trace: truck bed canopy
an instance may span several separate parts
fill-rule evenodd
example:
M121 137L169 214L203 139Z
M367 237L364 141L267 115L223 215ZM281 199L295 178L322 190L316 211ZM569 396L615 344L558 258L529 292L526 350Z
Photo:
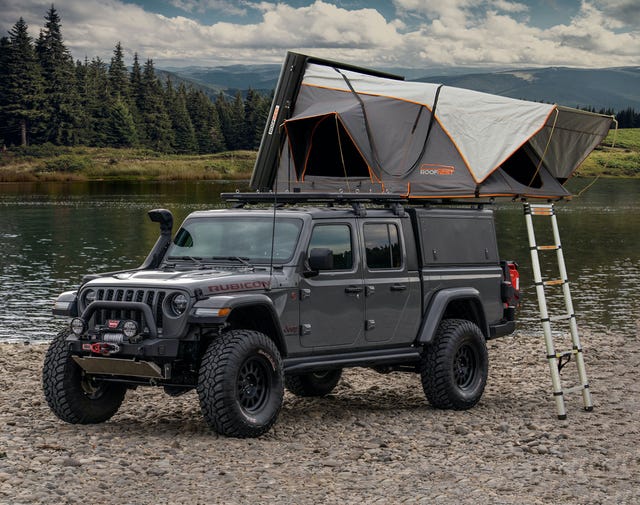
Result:
M413 198L465 198L503 196L507 197L558 198L571 196L563 184L607 134L612 118L556 105L525 101L435 84L403 81L399 78L289 52L281 74L271 111L271 121L267 124L252 179L253 189L309 192L313 191L393 193Z

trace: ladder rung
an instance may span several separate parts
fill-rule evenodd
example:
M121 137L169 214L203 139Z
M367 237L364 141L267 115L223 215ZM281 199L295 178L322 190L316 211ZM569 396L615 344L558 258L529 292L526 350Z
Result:
M554 286L561 285L565 283L565 281L561 279L554 279L552 280L544 281L543 284L547 286Z
M547 355L547 359L559 359L567 357L577 353L579 351L574 349L574 350L565 351L559 352L555 352L555 354L553 354Z
M563 315L555 316L551 316L550 315L549 320L553 322L557 321L568 320L575 316L572 314L565 314Z
M561 352L556 351L555 354L551 354L547 356L547 359L553 359L551 358L559 359L583 352L581 348L575 348L570 350L564 351L559 351Z
M551 216L555 213L554 212L552 208L537 208L533 206L532 205L530 209L532 215L543 216Z
M576 392L581 391L585 389L588 389L588 384L586 385L579 385L567 388L563 388L563 394L567 394Z
M540 245L542 246L537 246L537 249L540 250L556 250L560 249L560 246L554 245Z

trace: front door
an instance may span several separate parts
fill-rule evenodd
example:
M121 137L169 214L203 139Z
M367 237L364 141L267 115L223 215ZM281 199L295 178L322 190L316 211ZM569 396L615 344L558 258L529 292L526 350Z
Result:
M331 249L333 258L333 265L331 269L320 271L317 276L303 279L300 284L300 338L302 347L326 347L353 346L363 342L364 336L364 308L365 300L360 257L357 246L357 231L352 222L329 221L316 224L313 229L308 248L308 252L315 248Z

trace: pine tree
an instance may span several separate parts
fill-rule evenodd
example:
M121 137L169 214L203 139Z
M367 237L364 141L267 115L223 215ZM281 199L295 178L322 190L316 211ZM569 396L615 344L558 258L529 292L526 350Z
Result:
M230 108L231 114L230 130L229 132L231 139L227 141L227 142L231 150L245 149L246 143L247 132L245 128L245 109L242 97L242 93L238 90L232 103Z
M231 141L231 107L224 93L220 91L216 98L215 104L220 122L221 130L224 140L225 145L228 150L232 150L230 139Z
M115 47L113 56L108 70L110 90L111 97L115 100L119 95L127 103L130 99L130 89L129 76L125 65L121 43L119 41Z
M166 110L164 102L164 93L161 84L156 76L153 61L149 58L144 66L141 77L141 90L140 101L138 105L143 123L145 124L145 136L143 141L146 146L152 149L163 152L170 152L174 141L174 134L171 128L171 120Z
M77 60L75 66L75 78L78 97L79 95L79 105L83 112L82 120L78 122L78 133L79 143L83 145L89 145L91 136L92 125L86 113L86 90L88 82L87 77L88 59L86 56L84 62Z
M45 86L45 111L47 115L45 122L47 126L43 133L42 141L50 141L56 144L74 145L78 139L78 133L75 128L81 112L79 108L79 100L76 92L74 63L70 53L63 42L60 19L55 9L52 5L45 17L45 28L41 31L36 46L36 50L42 69Z
M165 95L165 102L171 121L174 134L173 150L178 153L192 153L197 151L197 145L194 128L187 110L186 103L186 90L182 84L176 92L170 79L168 78Z
M137 144L137 137L135 123L127 105L123 99L118 96L109 108L109 114L105 126L105 130L106 144L113 147L129 147Z
M3 51L3 84L1 85L2 95L1 113L4 127L9 130L4 132L5 139L13 143L26 146L33 130L33 124L42 118L41 107L43 99L43 84L39 66L35 54L32 39L28 34L28 26L21 17L9 32L9 43Z
M269 100L252 89L249 89L244 102L244 141L243 148L253 150L258 149L260 144L270 107L271 100Z
M244 114L242 130L241 149L254 149L255 132L257 120L257 113L259 106L259 95L251 88L249 88L247 95L244 101Z
M107 68L106 64L98 56L86 65L85 80L82 86L82 103L86 119L84 124L83 135L89 145L103 147L108 145L108 141L106 131L110 108L111 103L110 99Z
M134 59L130 76L130 91L131 101L130 110L136 126L138 142L142 144L146 144L146 126L144 123L141 111L144 104L144 92L142 82L142 69L139 62L138 54L134 52Z
M5 108L8 103L7 98L7 93L6 89L9 82L8 75L8 66L10 47L10 42L8 37L0 37L0 147L4 148L4 147L11 142L8 139L13 131L8 123L8 118L4 115Z
M217 108L211 101L202 91L191 88L187 94L187 108L193 125L198 146L198 153L202 154L219 152L225 149L224 139L221 128Z
M233 102L229 103L221 91L216 100L216 105L220 119L222 131L225 139L225 144L229 150L236 150L244 148L246 135L245 128L245 111L243 102L241 92L237 91Z

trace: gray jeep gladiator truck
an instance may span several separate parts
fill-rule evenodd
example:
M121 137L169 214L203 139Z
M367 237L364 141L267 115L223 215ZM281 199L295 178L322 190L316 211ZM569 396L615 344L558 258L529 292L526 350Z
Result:
M173 216L165 209L149 211L150 219L160 225L160 238L139 268L84 277L79 289L60 294L52 312L71 321L52 341L43 366L43 388L50 409L68 423L101 423L116 414L129 388L157 385L173 396L195 388L205 420L217 433L239 437L261 436L275 423L283 402L284 388L299 396L323 396L333 391L346 367L367 367L383 373L397 371L418 373L429 404L440 409L468 409L480 400L489 373L486 340L513 332L519 293L517 264L499 259L492 209L482 204L453 207L409 205L391 198L373 201L361 195L301 203L281 201L269 207L254 205L255 194L230 194L236 208L193 212L173 235Z

